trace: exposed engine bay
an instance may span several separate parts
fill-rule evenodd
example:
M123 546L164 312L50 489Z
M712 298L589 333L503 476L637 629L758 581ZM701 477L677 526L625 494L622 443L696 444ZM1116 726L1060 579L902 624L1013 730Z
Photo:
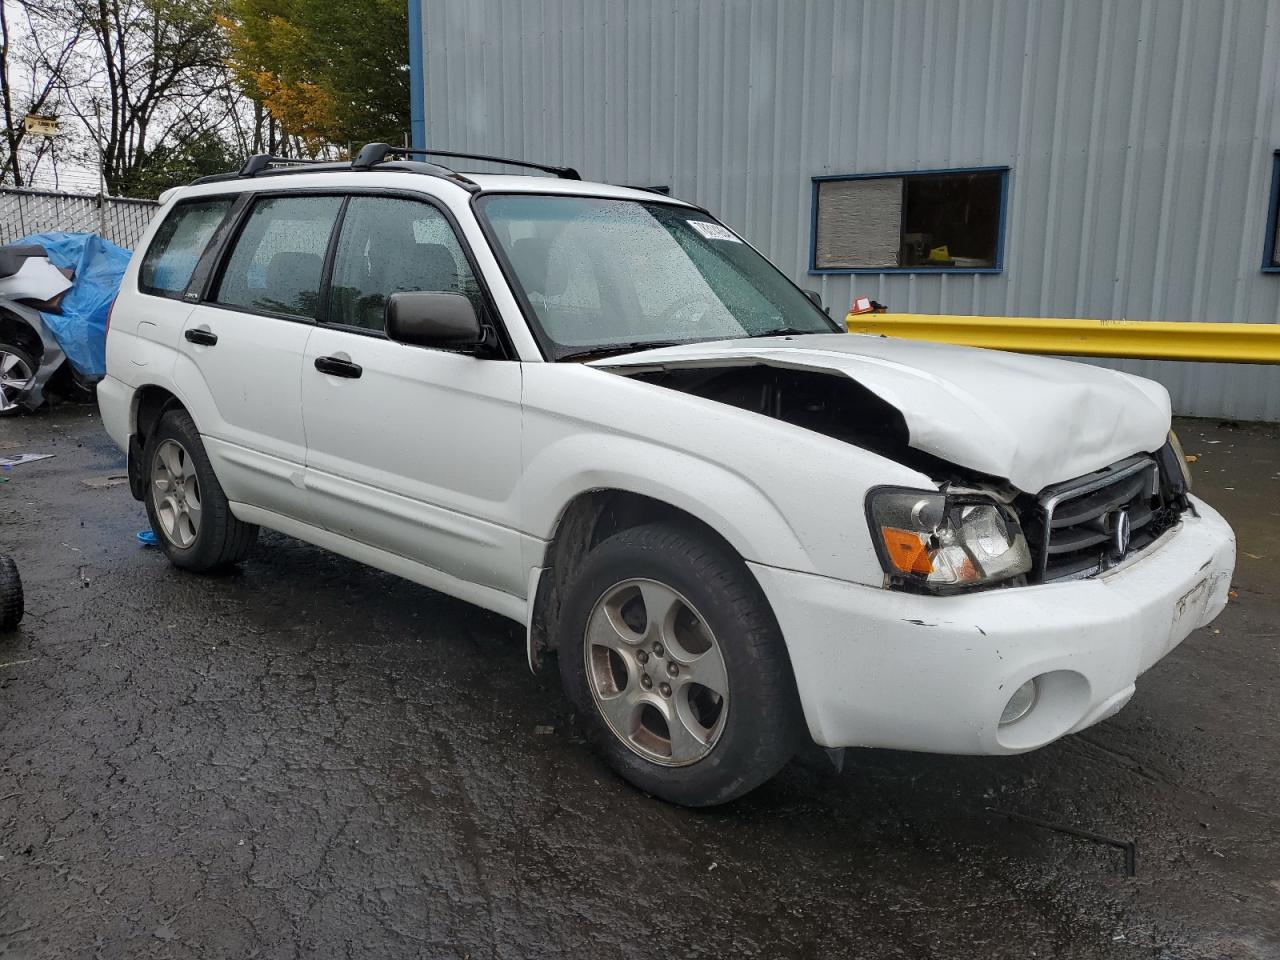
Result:
M1018 492L1005 482L958 467L936 456L911 447L908 425L901 411L853 379L823 371L761 365L704 368L678 367L627 374L632 378L720 402L792 424L862 448L924 473L937 481L979 486L985 492L996 493L999 499L1009 502Z

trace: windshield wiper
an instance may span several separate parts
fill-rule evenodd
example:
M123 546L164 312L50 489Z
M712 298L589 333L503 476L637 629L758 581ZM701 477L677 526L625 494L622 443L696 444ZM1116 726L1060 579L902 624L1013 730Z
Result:
M605 344L560 355L556 358L558 362L563 361L580 360L588 358L600 358L644 350L684 344L689 341L675 340L655 340L653 341L640 341L618 344Z
M824 332L823 331L805 330L792 327L783 326L751 334L751 338L776 336L805 335Z

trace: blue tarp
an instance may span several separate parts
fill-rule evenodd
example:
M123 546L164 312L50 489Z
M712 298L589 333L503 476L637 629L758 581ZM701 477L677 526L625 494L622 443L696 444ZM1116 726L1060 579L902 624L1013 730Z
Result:
M88 233L50 232L21 238L18 243L44 246L51 264L59 268L74 270L73 286L63 295L59 313L41 312L43 320L75 369L84 376L99 377L105 374L105 343L108 314L131 255L129 251L97 235Z

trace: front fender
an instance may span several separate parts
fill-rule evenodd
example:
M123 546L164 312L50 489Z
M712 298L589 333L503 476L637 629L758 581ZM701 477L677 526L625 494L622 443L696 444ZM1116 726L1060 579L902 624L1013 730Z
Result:
M665 387L574 364L525 364L522 528L537 539L550 540L564 507L584 491L617 489L654 498L695 516L723 536L746 561L876 585L884 578L872 545L863 507L867 490L882 483L931 488L931 481L914 470L844 442L763 415Z
M598 490L617 490L657 499L694 516L725 538L744 559L802 570L813 567L802 544L776 504L749 479L703 457L635 437L595 433L580 433L564 437L541 449L526 465L523 481L525 516L531 519L531 534L550 541L565 509L581 493Z

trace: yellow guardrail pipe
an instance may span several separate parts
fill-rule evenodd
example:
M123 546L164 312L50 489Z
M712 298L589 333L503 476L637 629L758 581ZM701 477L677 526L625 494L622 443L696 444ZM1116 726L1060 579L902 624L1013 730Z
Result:
M1215 323L968 316L892 313L848 314L846 324L849 332L874 334L1028 353L1102 357L1268 364L1280 364L1280 324Z

